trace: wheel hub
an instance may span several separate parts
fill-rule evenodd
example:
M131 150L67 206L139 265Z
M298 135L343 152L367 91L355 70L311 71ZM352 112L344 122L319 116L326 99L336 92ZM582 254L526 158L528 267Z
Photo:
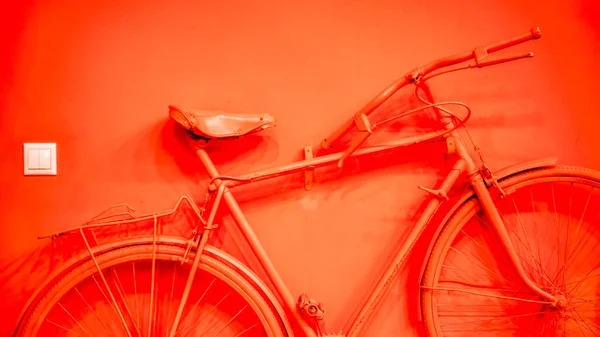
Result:
M568 307L569 301L566 295L562 294L557 294L556 296L555 294L556 302L552 304L551 305L551 306L553 309L562 310L566 309Z

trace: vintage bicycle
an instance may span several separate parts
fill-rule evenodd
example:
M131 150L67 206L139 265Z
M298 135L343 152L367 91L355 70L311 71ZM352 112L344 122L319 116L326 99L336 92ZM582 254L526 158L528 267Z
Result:
M437 226L422 266L419 309L425 335L433 336L503 336L591 336L600 334L598 291L600 275L596 249L600 240L596 225L600 212L600 174L588 169L558 166L555 159L545 159L519 164L493 173L481 158L472 158L460 130L471 115L469 107L461 102L436 102L426 80L451 71L484 67L531 57L532 52L493 59L488 54L540 37L540 30L535 28L525 34L435 61L411 71L385 89L321 144L326 150L349 131L358 131L353 141L344 152L314 156L312 146L304 149L305 158L290 164L237 176L221 175L209 157L209 140L239 137L274 126L275 119L267 114L243 115L169 107L169 116L186 130L196 146L195 151L210 176L203 204L197 204L188 196L182 196L172 211L136 217L130 212L101 216L79 227L45 236L55 238L75 237L83 243L82 252L59 268L31 298L22 313L14 336L292 336L294 332L308 336L360 336L415 244L428 225ZM306 188L310 189L315 169L328 165L342 166L350 156L363 156L424 142L443 142L454 165L436 189L420 187L432 195L421 215L388 265L345 333L322 332L323 304L305 294L295 298L286 286L232 194L235 187L296 173L304 174ZM218 228L215 219L224 203L267 277L261 280L257 273L230 255L209 244L210 237ZM375 145L366 145L365 141L383 124L425 110L435 112L441 124L440 129ZM411 83L422 106L374 123L371 114L397 91ZM98 238L100 232L142 223L141 235L127 235L107 243ZM178 235L168 235L166 229L181 212L192 217L191 226ZM429 224L443 203L448 203L438 223ZM467 112L460 115L447 107L457 106Z

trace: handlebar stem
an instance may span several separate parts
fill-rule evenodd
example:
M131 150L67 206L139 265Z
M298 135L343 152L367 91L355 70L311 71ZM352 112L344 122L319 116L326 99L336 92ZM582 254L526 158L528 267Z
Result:
M333 134L322 141L321 147L326 149L331 148L333 143L352 128L354 126L359 126L356 122L356 118L363 116L367 116L376 109L396 92L401 88L408 84L414 84L430 73L441 68L457 64L474 59L474 64L470 64L468 68L488 66L519 59L527 57L532 57L533 53L520 54L493 60L485 60L490 53L518 44L534 39L538 39L542 36L539 27L534 27L527 33L493 44L483 47L479 47L475 49L431 62L424 66L413 69L402 78L397 80L380 93L358 112L353 116L356 117L348 121L336 130ZM370 133L362 135L348 150L344 158L348 157L358 146L364 142Z

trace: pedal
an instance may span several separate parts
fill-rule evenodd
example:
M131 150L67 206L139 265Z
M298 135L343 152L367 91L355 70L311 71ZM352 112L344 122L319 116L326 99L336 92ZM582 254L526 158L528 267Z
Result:
M325 313L323 307L321 303L309 297L305 294L301 294L298 299L298 308L300 312L307 316L312 317L319 320L323 319Z

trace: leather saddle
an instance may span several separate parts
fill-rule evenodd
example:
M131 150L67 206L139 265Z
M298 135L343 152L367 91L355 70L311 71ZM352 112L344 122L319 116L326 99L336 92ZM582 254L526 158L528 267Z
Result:
M212 139L238 137L244 135L260 131L275 126L275 118L268 114L233 114L220 111L200 110L186 109L174 106L169 106L169 116L180 124L187 130L202 138Z

